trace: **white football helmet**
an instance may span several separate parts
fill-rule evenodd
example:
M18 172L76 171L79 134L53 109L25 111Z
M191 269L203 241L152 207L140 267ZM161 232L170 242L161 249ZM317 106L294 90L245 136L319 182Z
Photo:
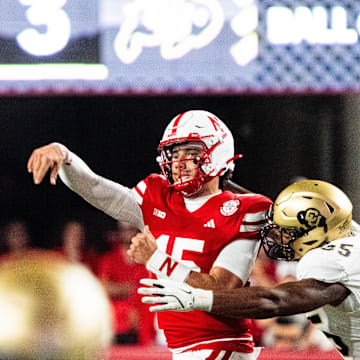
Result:
M218 117L211 113L203 110L190 110L174 117L166 128L158 148L159 156L158 161L162 171L172 186L184 196L190 197L197 193L205 183L215 177L224 175L228 170L233 171L235 159L241 157L241 155L234 156L234 139L229 129ZM193 160L198 166L196 175L192 179L183 181L181 180L174 184L171 167L172 163L172 152L173 146L188 142L199 142L203 148L203 155Z

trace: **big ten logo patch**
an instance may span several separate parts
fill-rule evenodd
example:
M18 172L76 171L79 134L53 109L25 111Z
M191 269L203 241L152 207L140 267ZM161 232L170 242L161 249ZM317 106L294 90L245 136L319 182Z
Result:
M156 208L154 208L153 215L158 217L162 219L165 219L166 215L166 213Z

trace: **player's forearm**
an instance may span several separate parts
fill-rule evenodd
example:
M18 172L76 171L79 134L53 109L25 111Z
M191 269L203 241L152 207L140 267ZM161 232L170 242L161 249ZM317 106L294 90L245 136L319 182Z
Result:
M93 172L83 160L75 154L68 150L62 153L66 154L64 161L63 167L59 170L59 175L63 183L76 193L84 197L87 193L91 193L96 186L99 182L99 176ZM60 144L61 148L64 147Z
M59 175L64 184L74 191L92 205L115 219L128 222L142 230L143 226L143 220L141 210L132 194L131 189L95 174L85 163L82 159L75 154L69 151L63 166L60 171Z
M212 290L218 288L217 284L216 279L211 276L208 274L204 273L200 273L193 271L191 271L186 281L187 284L195 288L198 288Z
M274 288L270 289L263 287L251 287L226 291L214 291L214 296L213 305L211 311L216 313L247 318L267 318L277 316L285 316L312 311L326 304L337 304L345 299L348 293L346 288L340 284L330 284L318 281L314 279L305 279L300 281L283 283Z
M191 271L186 281L187 284L195 288L208 289L206 290L227 289L233 289L238 288L243 286L243 282L239 278L228 272L222 271L222 275L218 276L204 273L200 273L195 271Z
M186 284L170 280L158 280L144 279L140 282L145 285L151 286L151 288L140 288L139 293L146 295L152 295L143 298L143 302L150 304L157 304L150 311L162 311L173 310L178 311L203 310L224 316L230 317L249 318L266 318L281 315L289 315L299 312L297 308L287 306L285 300L287 293L272 289L268 289L264 287L253 287L239 288L230 290L220 289L210 291L198 288L194 288Z
M245 318L266 318L283 315L289 315L293 313L289 309L285 309L282 305L281 295L274 291L263 287L253 287L249 288L245 288L223 291L225 290L213 290L214 296L211 312L223 315Z
M195 288L199 288L208 290L219 289L231 289L243 286L242 280L230 272L222 268L216 267L212 269L209 274L197 272L191 269L187 264L178 261L158 248L157 248L146 262L146 268L160 279L169 279L181 282L185 282L189 285ZM134 239L133 239L132 247L130 247L130 251L134 246ZM143 251L144 245L139 249ZM136 254L129 254L134 257ZM142 237L139 233L138 237Z
M277 316L285 316L312 311L327 304L338 306L351 293L342 283L327 283L313 279L306 279L281 284L271 289L263 287L248 287L229 290L219 289L210 291L192 287L186 284L170 280L161 280L143 279L141 283L151 288L140 288L138 293L146 295L142 301L149 304L157 304L150 311L179 311L202 310L229 317L252 318L269 318Z

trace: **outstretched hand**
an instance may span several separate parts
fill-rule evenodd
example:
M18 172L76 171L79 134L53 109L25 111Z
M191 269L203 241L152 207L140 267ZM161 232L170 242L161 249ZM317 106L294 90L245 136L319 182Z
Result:
M142 297L142 302L149 304L158 304L150 307L150 312L177 311L183 312L186 311L197 310L210 311L213 303L213 291L198 289L192 287L185 283L167 279L141 279L140 283L149 287L140 287L137 292L142 295L147 295Z
M50 144L36 149L32 152L27 164L27 168L28 172L33 174L33 180L35 184L40 184L44 178L44 177L50 169L50 182L52 185L56 185L56 181L59 171L63 164L64 160L64 154L60 147L54 144Z
M157 280L153 279L141 279L139 283L150 287L140 287L138 290L138 294L147 295L142 297L142 302L149 304L157 304L159 305L149 307L151 312L159 312L171 310L174 311L189 311L194 310L194 296L192 291L194 288L184 283L166 279Z

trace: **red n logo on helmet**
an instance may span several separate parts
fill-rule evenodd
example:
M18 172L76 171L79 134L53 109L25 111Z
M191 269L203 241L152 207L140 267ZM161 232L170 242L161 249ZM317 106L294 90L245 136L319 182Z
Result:
M222 138L225 138L227 135L223 128L221 126L218 119L217 118L208 116L208 117L210 120L216 131L220 130L222 134Z

